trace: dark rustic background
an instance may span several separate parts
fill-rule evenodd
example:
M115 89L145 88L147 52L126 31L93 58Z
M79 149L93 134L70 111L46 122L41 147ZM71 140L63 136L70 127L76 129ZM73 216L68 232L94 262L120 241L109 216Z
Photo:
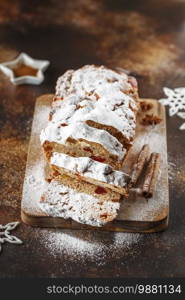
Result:
M163 95L162 86L174 87L185 86L185 0L79 0L75 1L47 0L43 1L31 0L0 0L0 63L14 58L23 51L36 58L51 60L51 65L46 73L46 78L43 84L39 86L13 86L4 75L0 74L0 199L0 224L20 219L20 210L21 196L33 111L36 97L44 93L53 93L56 80L66 69L79 67L91 63L122 67L131 70L137 78L139 83L140 96L159 98ZM0 277L36 276L65 277L170 277L185 275L185 202L185 132L177 130L182 120L174 117L167 118L168 128L168 154L170 165L170 218L169 229L162 233L142 235L141 242L129 250L102 257L102 264L87 258L82 261L70 257L65 253L52 256L45 251L39 238L41 231L22 224L14 233L24 241L24 245L20 246L8 244L4 245L4 250L0 257ZM109 233L68 233L73 235L77 234L81 239L88 234L93 241L100 241L109 244Z

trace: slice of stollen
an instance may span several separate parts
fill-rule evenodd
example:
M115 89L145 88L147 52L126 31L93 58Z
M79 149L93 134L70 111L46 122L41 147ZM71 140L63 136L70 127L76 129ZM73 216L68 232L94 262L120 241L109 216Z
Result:
M126 148L114 137L109 133L107 131L94 128L89 126L85 123L79 122L68 124L57 124L49 122L48 126L42 130L40 137L41 143L43 147L47 160L53 152L61 152L67 154L71 156L86 156L98 161L108 163L116 169L120 169L122 166L125 157L127 153Z
M118 211L120 207L120 201L121 195L114 192L108 189L92 185L92 184L81 181L75 179L71 180L71 178L67 176L63 175L52 179L48 186L47 190L42 194L39 204L42 210L49 216L56 217L60 217L66 219L70 218L80 223L100 227L113 220L117 217Z
M101 99L95 102L91 100L85 100L77 101L77 105L74 100L75 96L71 95L64 99L65 100L56 101L55 105L50 113L49 119L52 123L61 124L67 126L72 123L82 122L86 122L89 126L93 127L107 131L119 141L125 147L129 149L132 143L135 134L136 120L136 114L128 107L129 103L126 105L123 104L119 98L116 102L114 98L109 104ZM129 97L126 94L125 97Z
M69 176L77 179L81 179L87 182L110 189L127 197L128 191L128 184L131 178L126 173L119 171L113 169L110 165L98 162L90 158L86 157L72 157L62 153L54 152L50 159L50 165L53 170L61 174L65 174Z

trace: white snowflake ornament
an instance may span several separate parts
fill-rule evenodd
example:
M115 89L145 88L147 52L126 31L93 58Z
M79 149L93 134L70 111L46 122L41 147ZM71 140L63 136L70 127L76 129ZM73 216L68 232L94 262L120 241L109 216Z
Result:
M162 89L167 97L168 98L160 99L159 102L164 105L168 105L169 107L169 115L172 116L176 114L181 110L185 110L185 88L178 88L172 89L165 87Z
M180 118L185 119L185 112L180 112L177 114ZM185 123L183 123L180 127L179 129L181 130L185 130Z
M14 229L18 226L19 222L12 222L5 225L1 225L0 223L0 254L2 249L2 243L3 245L6 241L7 242L15 244L22 244L23 242L21 240L16 237L11 235L10 231L14 230Z

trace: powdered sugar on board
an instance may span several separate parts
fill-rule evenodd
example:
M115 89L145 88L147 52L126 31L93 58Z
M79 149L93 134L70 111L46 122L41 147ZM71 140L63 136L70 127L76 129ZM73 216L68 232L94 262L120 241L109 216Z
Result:
M43 214L38 204L38 202L43 192L45 191L48 184L45 178L47 178L48 170L46 162L43 155L42 149L40 145L39 133L44 127L47 121L50 108L49 105L45 105L42 102L42 105L37 105L35 109L34 117L32 125L32 130L29 147L27 161L32 163L30 164L27 163L25 175L25 179L23 189L23 193L22 198L23 196L24 201L22 201L22 209L30 214L37 215L41 215ZM48 99L52 99L53 95L48 95ZM33 145L37 145L34 148Z
M144 198L134 194L130 194L129 198L123 200L118 218L116 219L122 220L149 221L159 219L159 215L161 218L168 215L169 198L168 185L168 172L167 155L166 132L166 127L165 116L163 108L160 104L156 102L154 110L154 114L158 116L162 119L162 122L157 125L153 126L142 126L141 123L142 115L139 115L137 122L137 128L136 135L133 146L129 152L124 168L124 171L129 174L133 164L134 159L138 154L144 144L149 144L150 150L153 152L157 152L161 154L160 170L156 187L153 197L148 200L148 201Z

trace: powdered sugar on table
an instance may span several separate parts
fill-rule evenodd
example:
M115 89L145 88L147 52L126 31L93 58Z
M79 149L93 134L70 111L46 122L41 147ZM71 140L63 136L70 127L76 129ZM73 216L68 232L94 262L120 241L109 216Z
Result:
M118 259L123 256L124 253L128 251L133 251L133 253L139 250L139 246L142 242L142 234L132 233L120 233L116 232L112 233L103 233L103 238L101 232L101 240L97 232L86 231L84 235L84 231L74 231L74 233L69 232L65 230L55 229L57 230L49 229L42 229L40 233L40 239L43 246L49 255L56 257L60 254L62 255L65 254L76 261L80 261L82 264L87 259L91 260L99 265L103 265L105 260L106 256L116 257Z

